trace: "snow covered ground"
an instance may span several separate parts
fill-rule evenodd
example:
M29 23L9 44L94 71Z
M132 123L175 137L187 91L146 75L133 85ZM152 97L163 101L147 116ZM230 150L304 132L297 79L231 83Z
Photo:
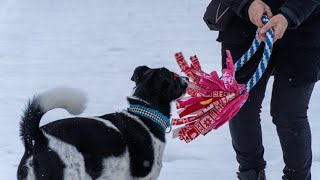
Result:
M83 116L99 115L127 108L125 97L130 94L134 85L130 80L134 68L139 65L147 65L151 67L165 66L174 71L179 71L174 59L174 52L183 51L186 56L197 54L206 71L220 69L220 46L215 40L217 34L209 31L202 20L203 13L209 1L181 0L164 0L160 1L140 0L65 0L0 0L0 100L1 104L0 113L1 120L0 131L0 180L15 180L16 169L23 152L23 148L18 135L18 126L21 113L27 100L35 94L57 86L69 86L79 88L87 92L89 97L89 105ZM170 180L217 179L236 180L235 174L237 167L227 124L220 129L189 144L172 139L169 134L164 159L164 164L160 180ZM271 180L280 180L283 166L281 150L276 133L269 114L270 95L272 82L270 82L263 106L263 126L264 144L266 149L265 157L268 162L267 177ZM320 131L320 95L319 83L315 88L309 112L313 135L313 148L314 156L312 173L314 179L320 179ZM62 110L55 110L45 115L42 125L55 119L71 116Z

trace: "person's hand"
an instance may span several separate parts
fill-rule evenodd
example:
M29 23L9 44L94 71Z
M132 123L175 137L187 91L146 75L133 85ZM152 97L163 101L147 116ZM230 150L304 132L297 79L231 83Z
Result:
M274 42L282 38L285 32L288 27L288 20L282 14L278 14L278 15L273 16L267 24L262 27L262 28L258 30L259 34L258 37L261 41L265 41L266 32L270 29L272 28L274 32Z
M257 26L258 28L262 28L264 25L262 21L262 17L263 15L267 15L270 18L272 18L273 15L269 6L262 1L260 0L254 0L249 7L248 12L249 17L251 22Z

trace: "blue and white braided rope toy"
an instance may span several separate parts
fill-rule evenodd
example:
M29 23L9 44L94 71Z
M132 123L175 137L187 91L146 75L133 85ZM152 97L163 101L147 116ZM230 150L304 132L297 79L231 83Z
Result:
M253 88L262 76L266 69L269 62L272 51L273 50L274 34L272 29L269 29L266 34L266 40L263 55L257 68L254 74L253 75L245 85L246 90L249 91ZM235 63L235 71L236 71L240 70L243 65L250 60L253 55L255 54L259 47L261 43L260 39L255 38L251 46L247 52ZM263 16L262 20L264 24L268 23L269 19L267 16Z

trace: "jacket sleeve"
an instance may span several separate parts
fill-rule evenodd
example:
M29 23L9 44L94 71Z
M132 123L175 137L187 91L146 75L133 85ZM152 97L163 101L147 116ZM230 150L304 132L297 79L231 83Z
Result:
M320 4L320 0L286 0L286 1L280 8L278 13L284 15L287 19L289 24L289 28L294 28L292 29L299 27L301 23L307 19L312 13L316 7Z
M244 19L248 20L249 18L248 16L248 12L247 12L250 5L254 0L223 0L222 2L228 6L239 16Z

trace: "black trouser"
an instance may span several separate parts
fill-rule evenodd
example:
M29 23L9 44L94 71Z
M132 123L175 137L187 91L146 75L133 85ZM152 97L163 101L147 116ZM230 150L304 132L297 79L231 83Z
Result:
M271 113L280 141L283 153L283 158L285 163L284 174L284 179L295 180L311 180L311 175L310 171L312 162L311 141L311 134L307 116L307 111L309 102L315 82L296 85L290 77L285 65L277 62L284 58L288 58L295 53L291 52L289 47L287 53L282 48L281 53L275 46L271 59L270 65L260 80L251 91L248 99L239 112L233 119L229 121L229 125L232 138L232 143L237 156L237 160L240 165L238 170L241 172L252 169L259 171L265 168L266 163L263 157L264 149L262 142L262 137L260 120L261 105L265 95L266 86L270 76L274 73L274 81L272 93L271 108ZM238 59L246 51L250 45L245 46L226 44L222 44L223 63L226 57L224 52L227 49L231 50L234 60ZM238 82L245 83L253 71L254 65L258 62L259 58L254 56L251 63L237 74Z

